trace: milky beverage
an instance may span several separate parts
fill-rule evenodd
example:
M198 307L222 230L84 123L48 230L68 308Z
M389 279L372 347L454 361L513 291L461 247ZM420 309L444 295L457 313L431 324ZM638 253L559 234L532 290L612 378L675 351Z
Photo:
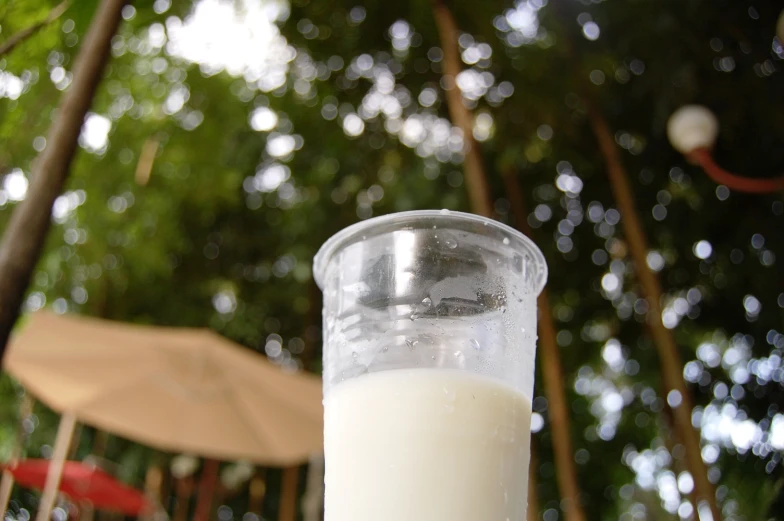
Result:
M546 264L540 250L519 232L489 219L456 212L429 210L388 215L361 222L336 234L318 251L312 273L324 294L325 521L526 521L531 410L535 360L536 299L546 280Z
M330 389L325 400L325 432L326 472L325 521L524 521L526 516L530 431L531 403L523 394L489 377L458 370L416 368L387 370L363 375L340 383Z

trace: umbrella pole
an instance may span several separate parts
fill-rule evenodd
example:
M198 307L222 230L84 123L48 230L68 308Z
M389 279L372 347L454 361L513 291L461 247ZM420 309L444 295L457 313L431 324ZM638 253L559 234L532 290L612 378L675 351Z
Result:
M319 521L323 509L324 477L325 463L323 454L316 454L311 456L307 472L306 485L305 493L302 501L303 521Z
M64 466L76 425L76 417L71 413L66 412L62 414L57 433L53 454L49 465L44 489L39 505L36 521L48 521L56 499Z
M142 521L151 521L154 517L156 510L161 503L161 487L163 479L163 472L160 465L153 464L148 467L145 478L145 496L149 503L149 510L142 513L138 518Z
M2 475L2 481L0 481L0 518L5 518L5 515L10 498L14 483L14 479L12 473L8 470L3 470Z
M199 486L197 505L193 520L196 521L209 521L210 512L216 487L218 480L219 463L216 459L204 459L204 465Z

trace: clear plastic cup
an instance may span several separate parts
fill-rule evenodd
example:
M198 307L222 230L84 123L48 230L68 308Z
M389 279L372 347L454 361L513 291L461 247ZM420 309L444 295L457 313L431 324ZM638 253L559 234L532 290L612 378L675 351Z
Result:
M540 250L526 237L506 225L474 215L445 211L417 211L389 215L361 222L336 234L319 250L314 262L314 277L324 293L325 521L481 521L513 521L525 519L537 315L536 298L545 284L547 268Z

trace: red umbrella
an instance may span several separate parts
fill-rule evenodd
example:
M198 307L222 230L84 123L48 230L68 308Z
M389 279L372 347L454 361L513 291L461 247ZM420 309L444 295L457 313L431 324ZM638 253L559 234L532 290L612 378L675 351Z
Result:
M96 508L121 512L128 515L137 516L150 506L142 493L120 482L99 468L84 463L72 461L66 461L64 465L60 486L60 490L75 501L88 501ZM15 480L21 485L28 488L42 489L46 481L50 460L28 459L6 467L13 475Z

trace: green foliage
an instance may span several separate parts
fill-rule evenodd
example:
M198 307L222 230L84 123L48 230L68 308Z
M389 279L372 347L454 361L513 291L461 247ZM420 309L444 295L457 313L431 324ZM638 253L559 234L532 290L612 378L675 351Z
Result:
M664 401L657 357L645 328L644 309L599 151L590 127L588 109L593 105L607 117L619 145L664 289L683 358L697 373L690 383L700 410L735 411L733 421L751 420L764 434L783 407L781 356L784 349L784 282L782 278L784 207L780 194L757 196L726 193L670 147L665 138L666 117L680 105L696 102L710 106L722 123L714 157L726 168L748 176L767 177L784 165L784 109L781 42L772 41L778 7L772 1L750 5L727 1L521 2L512 16L509 3L459 1L448 3L466 37L462 49L485 43L493 55L465 65L480 74L492 74L492 85L467 102L478 118L490 116L490 131L480 142L500 221L514 222L501 174L512 171L524 186L529 221L550 265L550 291L563 359L580 480L589 519L631 519L643 507L653 519L673 519L655 488L643 487L632 466L634 454L666 452L662 419ZM234 70L233 74L180 58L164 42L190 13L191 3L138 2L114 42L112 63L91 110L111 122L106 145L91 151L87 143L77 156L26 304L141 323L210 327L262 353L269 334L280 334L288 351L277 363L320 366L319 296L312 281L309 262L321 242L341 228L371 215L421 208L468 209L458 153L443 144L430 149L394 127L413 116L445 124L448 114L441 86L440 46L429 2L374 2L361 9L354 1L299 2L279 11L280 31L297 56L277 63L287 71L281 84L259 87L276 72L266 68L261 78ZM26 175L54 116L56 103L97 2L79 2L0 62L0 82L10 73L24 85L18 95L0 94L0 175L19 167ZM780 519L782 492L781 453L765 447L765 434L755 445L741 449L728 436L705 443L722 452L713 467L727 519ZM15 0L0 5L0 40L45 17L56 2ZM146 463L162 455L124 440L112 439L106 456L121 464L123 479L139 485ZM539 492L543 510L560 511L547 424L537 436ZM0 381L0 454L8 455L16 435L17 387L5 376ZM400 112L364 113L379 85L378 75L360 73L359 57L391 75ZM36 457L54 438L57 416L37 405L27 453ZM147 142L158 143L147 184L134 181ZM274 128L253 130L253 113L265 107L278 117ZM271 471L266 516L275 517L279 475ZM557 186L558 175L577 175L582 188L569 195ZM279 136L291 136L295 148L277 157L269 151ZM14 207L5 190L0 197L0 228ZM611 415L601 403L616 394L625 398L622 409ZM656 476L673 476L682 471L678 457L657 470ZM363 115L362 132L343 132L349 114ZM389 30L399 19L408 22L406 36L393 43ZM694 246L703 239L713 247L707 259L696 258ZM77 455L88 454L94 433L85 429ZM746 313L743 302L751 294L762 305L759 313ZM596 41L582 35L588 20L601 30ZM244 494L227 500L237 513L247 506ZM509 28L527 15L538 27ZM18 508L31 505L29 496L17 491ZM534 408L546 418L546 402L539 397ZM236 2L240 13L254 5Z

